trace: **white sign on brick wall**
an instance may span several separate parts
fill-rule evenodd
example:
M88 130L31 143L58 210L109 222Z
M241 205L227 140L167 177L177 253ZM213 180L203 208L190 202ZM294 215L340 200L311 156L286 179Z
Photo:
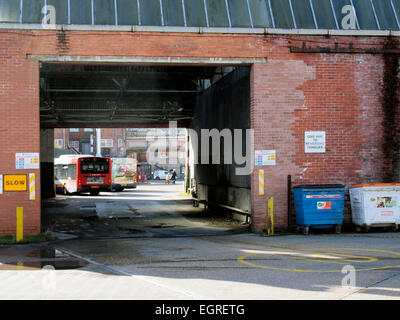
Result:
M16 153L15 156L16 169L39 169L40 167L39 153Z
M308 131L306 132L305 133L305 153L325 153L326 151L326 135L325 131Z
M255 153L255 166L275 166L276 164L276 151L274 150L256 150Z

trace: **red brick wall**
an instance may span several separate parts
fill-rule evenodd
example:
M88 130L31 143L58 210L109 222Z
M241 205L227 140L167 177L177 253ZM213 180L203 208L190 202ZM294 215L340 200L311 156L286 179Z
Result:
M258 195L258 169L265 169L265 188L266 196L274 196L275 220L277 228L287 228L287 175L292 175L294 185L306 184L339 183L349 186L353 184L382 181L382 173L384 165L382 154L383 131L382 98L383 59L380 55L300 53L290 53L287 47L291 45L302 46L302 41L296 41L294 36L287 36L288 41L281 39L272 46L269 64L253 66L252 85L252 125L255 130L255 149L274 149L277 153L277 167L256 167L252 177L253 196L254 228L258 231L265 229L265 218L266 204L265 197ZM382 47L381 39L368 39L344 38L335 39L305 38L307 46L323 46L333 48L336 41L340 40L342 48L352 41L355 47L366 48L373 46ZM326 131L326 154L306 154L304 150L304 131ZM348 193L346 196L345 221L351 221Z
M275 149L277 153L277 167L264 167L266 179L266 195L275 197L275 220L277 226L283 228L287 225L286 181L289 174L294 177L294 184L309 183L339 183L349 184L381 180L383 170L382 157L382 130L381 95L383 59L380 55L342 54L309 54L291 53L287 46L293 45L302 46L303 41L309 46L334 46L337 41L340 46L369 47L381 46L382 39L348 37L338 38L290 36L192 34L182 34L82 31L59 32L53 31L12 31L3 30L0 34L0 146L0 173L20 173L15 170L14 157L15 152L39 152L39 85L38 62L26 60L26 54L71 55L142 56L237 58L268 57L268 63L254 65L252 69L251 92L251 122L255 132L255 149ZM7 193L0 196L0 235L15 232L15 207L24 205L27 218L26 233L39 232L40 200L29 202L25 193ZM304 130L325 130L327 135L327 153L320 155L304 153ZM254 218L254 230L261 231L265 224L265 197L258 196L258 178L256 170L252 176L252 203Z
M40 170L16 170L15 159L15 153L23 152L28 153L40 151L39 114L39 70L37 61L27 61L25 55L31 39L22 33L0 33L0 174L23 174L36 173L36 193L37 201L29 201L29 192L4 192L0 197L0 236L15 234L16 220L16 207L24 207L24 227L26 235L37 234L40 230Z

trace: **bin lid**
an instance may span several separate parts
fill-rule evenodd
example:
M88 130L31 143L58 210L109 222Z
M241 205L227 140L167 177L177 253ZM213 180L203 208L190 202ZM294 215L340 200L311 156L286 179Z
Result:
M400 183L372 183L370 184L361 184L355 185L348 187L351 189L355 188L372 187L400 187Z
M345 185L339 184L317 184L313 185L300 185L293 188L295 188L315 189L330 189L345 188Z

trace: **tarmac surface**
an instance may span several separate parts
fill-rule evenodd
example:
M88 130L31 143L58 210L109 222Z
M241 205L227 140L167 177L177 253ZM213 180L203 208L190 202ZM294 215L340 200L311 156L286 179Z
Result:
M246 226L232 220L225 216L218 218L202 213L201 209L192 207L188 197L181 194L181 185L139 185L138 189L95 197L83 196L59 197L46 205L47 218L59 240L44 244L0 247L0 280L2 284L0 299L104 299L165 300L220 299L224 300L321 299L400 299L400 233L374 231L370 233L318 234L305 235L291 234L267 237L249 232Z

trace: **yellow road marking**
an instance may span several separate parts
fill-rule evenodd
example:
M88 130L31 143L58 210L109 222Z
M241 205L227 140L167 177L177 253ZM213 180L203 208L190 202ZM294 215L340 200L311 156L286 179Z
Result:
M334 253L318 253L312 255L317 256L324 257L328 260L324 260L305 258L297 257L291 258L297 260L306 260L314 262L330 263L337 264L349 264L335 261L337 257L333 257L330 261L325 254L332 255L337 255L340 260L344 261L360 263L369 263L374 262L379 260L379 259L371 257L356 256L344 254ZM253 256L267 254L267 251L261 252L257 252L253 251L253 252L245 255L238 258L237 261L244 264L255 268L272 270L287 271L291 272L314 273L341 273L343 270L311 270L285 268L266 266L255 264L248 261L246 259ZM363 251L384 253L393 255L400 256L400 253L386 250L371 249L347 248L315 248L311 249L293 249L293 251L312 251L319 250L324 251L328 250L337 251L345 250L356 251ZM399 268L400 265L394 265L392 266L385 266L369 268L359 268L355 271L363 271L382 270L394 268ZM362 261L347 259L340 259L340 257L345 257L366 259L368 261ZM286 252L280 252L285 255L289 255L292 253ZM275 254L279 254L279 252L274 252ZM291 254L295 255L296 253Z

